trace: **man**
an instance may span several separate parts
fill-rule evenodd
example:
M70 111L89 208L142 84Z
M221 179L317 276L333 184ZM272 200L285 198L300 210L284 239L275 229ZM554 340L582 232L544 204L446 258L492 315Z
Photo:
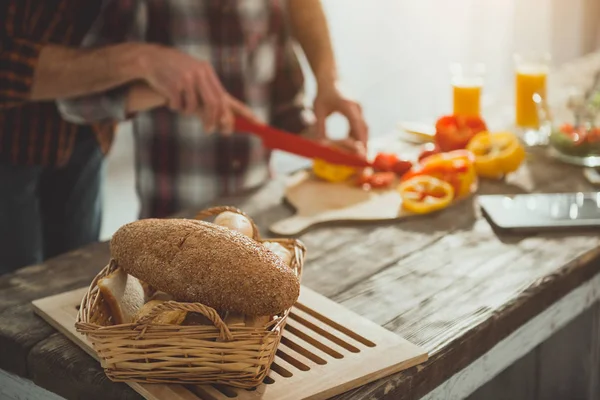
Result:
M97 240L100 226L101 208L100 186L103 156L112 142L112 124L97 124L93 126L78 126L62 121L53 100L103 91L132 81L143 82L166 98L170 109L197 113L201 100L205 125L231 129L232 113L237 112L248 115L248 110L224 91L209 63L197 60L179 51L162 46L127 43L86 51L77 48L100 12L100 2L69 0L1 0L0 5L0 130L0 274L34 263L93 241Z
M341 112L350 122L350 138L366 143L367 128L359 105L340 91L337 72L327 25L320 0L248 0L128 1L110 0L101 18L84 41L84 45L91 48L119 43L144 41L174 47L199 59L210 61L227 91L245 103L262 119L277 127L296 133L306 132L313 121L317 137L325 137L325 119L333 112ZM262 184L270 175L268 162L270 153L257 138L242 134L224 135L209 135L214 129L190 117L180 116L160 107L166 100L145 84L128 85L107 93L62 101L61 109L65 118L78 123L106 121L120 121L138 112L153 109L150 113L137 114L134 119L136 154L137 189L141 204L140 217L165 217L183 208L196 207L217 197L236 193ZM307 117L303 102L303 76L294 48L295 39L299 42L307 57L318 84L318 94L314 102L315 121ZM115 35L115 20L124 30Z

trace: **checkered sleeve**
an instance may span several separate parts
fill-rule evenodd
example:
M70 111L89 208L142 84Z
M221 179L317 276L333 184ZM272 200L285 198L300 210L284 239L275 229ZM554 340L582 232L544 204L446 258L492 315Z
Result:
M31 0L2 0L0 4L0 39L0 108L4 108L19 105L28 100L30 95L36 65L41 51L44 45L41 37L28 37L22 28L29 19ZM60 1L52 6L37 3L35 7L44 8L45 13L39 13L50 17L37 22L44 24L52 25L57 17L57 12L65 1Z
M142 0L105 0L103 6L101 14L82 42L82 48L95 48L130 41L140 41L144 39L144 6ZM129 86L125 85L114 89L96 94L61 100L57 102L61 115L68 121L79 124L85 124L103 122L118 122L126 120L129 116L126 111L126 100Z

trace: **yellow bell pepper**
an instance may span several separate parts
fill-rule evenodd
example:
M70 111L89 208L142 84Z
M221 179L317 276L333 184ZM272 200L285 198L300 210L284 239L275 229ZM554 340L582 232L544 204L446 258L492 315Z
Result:
M315 159L313 162L313 171L314 175L320 178L329 182L336 183L347 181L350 178L357 173L357 169L353 167L341 165L331 164L319 159Z
M402 207L406 210L418 214L425 214L440 210L450 205L454 198L454 190L451 184L442 180L430 176L423 175L410 178L399 185L398 190L402 199Z
M450 183L454 190L454 194L456 198L461 198L467 196L476 191L477 187L477 176L474 165L475 157L472 153L466 150L457 150L448 152L436 154L422 159L419 167L408 173L401 179L404 181L416 176L430 176L441 180Z
M509 173L516 171L521 165L525 159L526 153L518 138L513 134L509 132L504 132L492 133L484 132L477 135L471 139L467 147L475 156L475 170L480 177L492 179L500 179Z

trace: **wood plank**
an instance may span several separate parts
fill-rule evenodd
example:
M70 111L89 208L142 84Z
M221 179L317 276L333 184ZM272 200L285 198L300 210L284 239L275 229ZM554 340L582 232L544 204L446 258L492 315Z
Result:
M0 399L7 400L64 400L63 398L55 394L37 386L30 381L4 371L0 369Z
M56 333L39 343L31 350L28 361L33 372L31 379L36 384L67 399L77 399L102 400L109 399L138 400L142 397L124 384L115 384L107 378L97 361L85 354L79 347L73 346L70 340L60 333ZM58 370L55 365L63 365Z
M539 400L543 400L559 398L580 399L594 399L598 397L591 397L593 386L598 383L598 375L594 376L598 370L597 349L593 348L597 341L597 331L595 327L600 306L598 303L579 316L571 323L556 333L545 342L540 345L537 353L539 368L537 381L538 385L537 391Z
M469 396L466 400L531 400L536 398L537 359L535 350L518 360L492 380L484 385Z
M596 399L600 398L600 304L598 304L594 307L592 331L590 334L592 338L591 350L591 354L590 358L591 362L589 375L591 381L589 387L589 399Z
M0 321L10 321L10 324L0 323L0 347L4 356L0 358L0 368L24 376L28 376L27 357L34 345L47 338L55 331L34 314L30 302L35 299L53 294L87 285L91 280L106 263L109 257L107 243L98 243L48 261L42 264L21 269L9 275L0 276Z

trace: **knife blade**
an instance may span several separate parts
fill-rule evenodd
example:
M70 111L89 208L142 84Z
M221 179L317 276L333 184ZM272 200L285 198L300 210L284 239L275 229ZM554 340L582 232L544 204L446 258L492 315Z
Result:
M255 122L241 116L237 116L235 122L235 128L238 133L252 133L262 138L264 147L280 150L310 159L321 159L329 163L357 167L368 167L372 165L369 161L364 158L352 153L315 142L297 135L280 130L267 125Z

